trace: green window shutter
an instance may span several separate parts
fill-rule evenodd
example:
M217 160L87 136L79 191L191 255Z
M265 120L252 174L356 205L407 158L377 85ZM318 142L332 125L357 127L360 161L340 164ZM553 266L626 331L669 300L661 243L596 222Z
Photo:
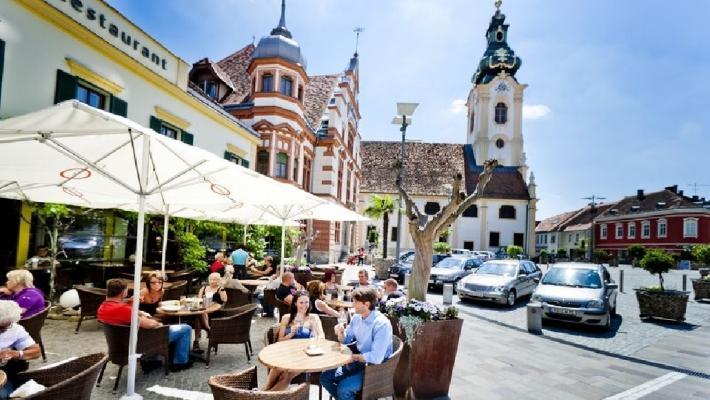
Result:
M111 95L110 100L110 105L109 110L110 112L120 116L127 117L127 103L123 100L115 96Z
M158 133L160 133L162 125L162 121L159 119L153 116L151 116L150 119L150 128Z
M77 98L76 97L76 94L78 82L78 79L74 76L65 72L58 68L57 75L54 102L56 104L63 101Z
M232 155L232 153L228 151L225 151L224 154L224 159L231 161L232 159L231 153Z
M182 132L180 136L181 141L187 144L192 145L193 145L194 139L194 135L190 133L183 131Z
M242 159L242 166L246 168L249 168L249 161L245 159Z
M0 41L0 99L1 101L2 87L2 81L4 69L4 59L5 45L5 41L1 40Z

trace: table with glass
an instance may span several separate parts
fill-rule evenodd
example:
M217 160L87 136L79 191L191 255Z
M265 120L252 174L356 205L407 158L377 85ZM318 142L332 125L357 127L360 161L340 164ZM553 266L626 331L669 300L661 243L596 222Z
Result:
M183 318L193 319L194 331L199 332L202 328L202 316L211 314L221 309L222 305L217 303L213 303L208 307L201 307L192 309L188 308L181 309L177 311L167 311L160 307L157 308L155 316L161 320L165 321L171 319L177 318L178 323L182 323ZM193 348L190 353L190 357L195 360L198 360L206 363L206 359Z
M348 347L340 343L323 339L294 339L277 342L270 345L264 348L259 352L258 357L260 362L269 368L276 368L290 372L309 374L337 368L347 363L350 359L352 352ZM322 354L312 355L307 354L306 350L316 353Z

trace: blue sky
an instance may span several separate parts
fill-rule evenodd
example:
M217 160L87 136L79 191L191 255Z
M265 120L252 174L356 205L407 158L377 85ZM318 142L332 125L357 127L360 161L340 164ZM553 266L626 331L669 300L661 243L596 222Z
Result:
M523 131L528 162L538 181L539 219L587 204L580 198L595 194L615 200L638 190L656 191L675 183L692 196L691 182L709 186L698 187L698 194L710 198L710 29L707 22L710 2L702 0L671 2L660 0L626 1L504 0L502 8L510 25L507 41L524 63L515 77L528 85L524 100L527 107ZM398 101L420 102L407 137L433 142L464 142L467 117L461 104L470 89L470 79L485 48L485 31L495 9L492 0L372 0L352 1L330 0L291 0L287 2L287 26L306 54L309 75L342 72L354 50L354 26L365 28L360 40L361 114L360 132L364 140L398 140L399 129L390 123ZM205 56L218 60L269 33L278 21L280 0L108 0L116 8L190 64Z

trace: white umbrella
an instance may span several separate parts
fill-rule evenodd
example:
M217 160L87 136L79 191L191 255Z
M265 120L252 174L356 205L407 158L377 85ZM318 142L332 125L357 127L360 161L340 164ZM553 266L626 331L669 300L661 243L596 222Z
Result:
M46 109L0 121L0 197L43 202L53 202L97 208L116 207L127 204L136 204L138 215L134 286L140 288L144 218L146 206L162 209L167 206L178 208L185 206L201 209L222 209L239 208L246 204L281 204L310 201L287 185L279 184L253 171L237 166L206 151L163 136L128 119L105 112L75 101L67 101ZM127 398L141 398L135 393L136 347L138 324L138 302L133 302L129 349Z

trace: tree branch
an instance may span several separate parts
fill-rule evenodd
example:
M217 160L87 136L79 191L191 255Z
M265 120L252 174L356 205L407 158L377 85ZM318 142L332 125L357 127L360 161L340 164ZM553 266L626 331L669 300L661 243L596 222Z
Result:
M404 202L406 206L406 212L408 217L410 221L414 219L418 221L421 220L422 215L415 203L411 199L402 186L400 180L396 179L396 184L398 191Z

